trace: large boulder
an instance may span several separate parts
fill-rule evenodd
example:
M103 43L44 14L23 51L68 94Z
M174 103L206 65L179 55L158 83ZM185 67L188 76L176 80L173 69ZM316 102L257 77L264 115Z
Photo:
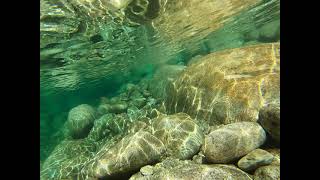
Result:
M95 144L90 141L85 140L81 139L79 140L67 140L63 141L58 145L57 145L53 151L43 164L40 174L41 180L48 180L77 179L81 179L82 174L80 173L85 164L90 161L94 154L96 150Z
M90 105L84 104L82 104L75 107L70 110L68 115L68 119L65 125L66 127L66 131L67 135L68 135L75 139L83 138L87 136L93 126L95 119L95 111Z
M157 118L152 120L153 135L159 139L163 142L165 146L167 151L166 150L167 155L175 158L182 159L189 159L198 152L203 142L204 136L200 128L190 117L190 116L184 113L179 113L172 115L162 115Z
M164 179L185 180L189 179L196 180L215 180L219 179L238 180L251 180L252 178L246 173L242 171L234 166L230 165L223 165L219 164L211 165L196 164L190 161L181 161L174 159L168 159L164 161L153 166L146 166L140 169L140 171L132 176L129 180L160 180Z
M129 134L121 139L121 140L114 145L105 149L103 147L98 154L102 154L93 162L92 172L91 177L103 178L101 177L110 178L119 177L128 174L132 173L138 170L142 167L149 164L158 163L165 150L165 148L163 143L149 132L141 130L133 134Z
M258 168L258 167L268 165L272 163L274 156L270 153L264 150L260 149L256 149L254 150L245 156L240 159L237 164L239 168L247 172L249 172Z
M168 114L180 112L184 112L196 119L204 119L211 125L225 124L242 121L257 121L260 110L270 104L277 104L280 94L280 43L270 43L225 50L214 53L204 56L196 62L187 67L174 81L168 84L165 103Z
M264 143L266 139L266 135L262 127L258 123L252 122L237 122L239 123L234 123L226 125L211 132L205 136L205 141L203 147L202 145L202 150L205 156L207 161L213 163L228 163L234 161L247 154L253 150L259 147Z

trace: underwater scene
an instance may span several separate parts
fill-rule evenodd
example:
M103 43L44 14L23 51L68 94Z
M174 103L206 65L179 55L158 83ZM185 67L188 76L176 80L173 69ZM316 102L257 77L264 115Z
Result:
M127 180L280 180L280 0L40 0L40 180L107 180L112 179Z

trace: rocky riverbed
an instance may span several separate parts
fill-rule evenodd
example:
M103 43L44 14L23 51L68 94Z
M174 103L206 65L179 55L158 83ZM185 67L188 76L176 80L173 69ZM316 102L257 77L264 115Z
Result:
M280 43L267 43L220 51L202 57L179 72L173 77L160 81L144 79L137 84L127 84L120 89L117 96L111 97L101 97L98 105L81 104L71 109L61 131L62 139L44 162L40 162L41 168L41 180L79 179L83 180L114 179L193 179L198 180L235 179L280 179L280 48ZM160 84L166 88L156 88Z

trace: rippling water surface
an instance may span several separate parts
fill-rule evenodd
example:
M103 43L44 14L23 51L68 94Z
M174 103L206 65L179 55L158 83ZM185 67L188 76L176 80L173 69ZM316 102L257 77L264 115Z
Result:
M130 0L96 0L91 1L77 0L40 0L41 4L40 27L40 53L41 57L40 64L41 127L40 131L41 139L41 159L45 159L57 140L57 132L66 120L68 111L74 106L84 103L96 105L99 98L103 96L113 96L122 85L129 82L136 83L143 78L152 77L153 73L163 66L170 64L174 64L183 66L203 55L224 49L244 46L254 44L279 41L280 11L280 0Z

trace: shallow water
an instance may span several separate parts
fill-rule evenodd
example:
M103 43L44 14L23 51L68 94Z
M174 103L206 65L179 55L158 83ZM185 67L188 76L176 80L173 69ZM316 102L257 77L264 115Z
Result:
M195 61L200 57L210 53L227 49L262 43L279 41L280 19L280 0L245 1L227 0L223 1L193 0L188 1L180 0L149 0L153 5L143 17L133 15L124 10L125 14L109 4L118 5L109 0L104 8L100 9L94 4L90 6L81 1L76 1L72 4L67 1L55 1L39 0L42 4L41 13L40 82L40 158L43 162L53 149L61 140L61 135L59 131L67 120L69 110L80 104L88 104L97 107L102 97L112 97L119 94L119 89L128 83L138 84L142 79L151 79L156 71L167 65L178 65L182 68ZM250 5L245 7L244 1ZM167 74L162 74L164 79Z

